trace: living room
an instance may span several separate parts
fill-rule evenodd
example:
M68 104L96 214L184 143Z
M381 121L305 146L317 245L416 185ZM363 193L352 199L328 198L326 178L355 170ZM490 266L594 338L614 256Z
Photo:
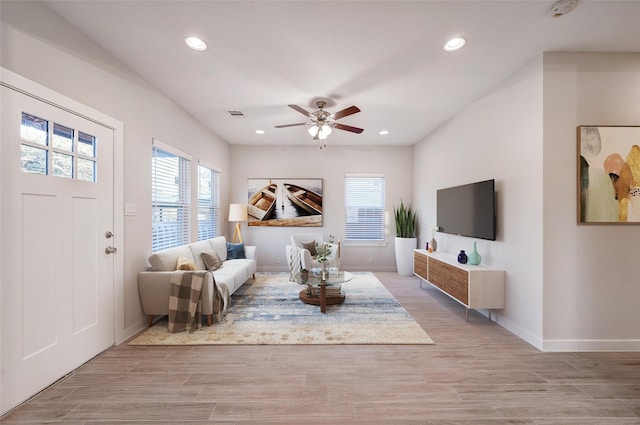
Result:
M151 248L151 141L155 138L221 169L221 206L245 202L248 178L323 178L325 195L323 233L341 233L344 217L344 174L354 172L385 173L387 186L386 208L390 213L400 201L411 202L419 213L419 247L431 238L430 227L436 223L435 196L436 189L488 179L495 179L498 196L498 240L477 242L485 263L506 270L506 308L495 315L496 323L541 351L640 351L640 296L636 263L640 245L639 226L576 225L576 127L580 125L639 125L640 117L640 53L541 53L414 145L388 146L376 142L368 146L342 146L330 139L326 150L313 146L266 146L230 145L192 117L159 90L136 74L40 2L2 2L2 67L111 116L123 124L120 204L136 204L137 214L121 217L121 279L116 281L116 343L120 343L146 326L138 295L137 273L146 268ZM295 228L243 227L243 237L259 249L258 271L286 271L284 248ZM374 247L345 246L342 265L349 270L394 271L393 229L390 225L387 244ZM453 253L472 246L470 238L438 234L439 250ZM228 223L223 212L222 231L231 237L234 223Z
M587 123L618 125L637 123L638 54L578 54L546 53L538 57L415 146L395 147L378 146L346 147L335 144L320 152L316 146L276 146L262 147L227 145L104 52L92 60L82 59L99 55L100 49L70 27L61 32L64 22L44 5L29 2L15 9L3 5L4 33L3 66L123 120L126 126L124 200L138 205L138 216L125 218L124 328L119 331L138 329L144 321L137 297L136 273L145 268L150 249L150 143L154 137L221 167L221 205L242 201L246 196L246 180L258 177L323 177L326 191L325 232L338 232L343 223L342 178L345 172L384 172L387 177L387 206L389 211L402 200L412 200L420 217L419 247L430 238L429 227L436 223L434 204L436 189L495 177L499 203L498 241L478 244L486 262L507 270L507 308L497 316L499 323L540 349L576 349L589 349L600 343L618 349L637 349L640 316L631 313L637 302L633 256L639 240L637 227L577 226L575 216L575 127ZM260 270L285 270L284 248L292 229L249 228L244 237L261 248ZM356 269L394 270L393 244L381 248L345 248L344 266ZM440 235L441 250L454 252L471 246L468 239ZM71 54L54 47L74 38L78 52ZM57 64L53 70L31 66L34 60ZM609 244L618 247L615 251L601 249ZM36 18L49 25L33 25ZM609 329L618 330L613 340Z

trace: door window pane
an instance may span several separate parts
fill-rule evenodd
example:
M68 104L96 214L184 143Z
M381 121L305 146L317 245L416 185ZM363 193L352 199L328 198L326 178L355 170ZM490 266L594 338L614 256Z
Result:
M52 175L61 177L72 178L73 176L73 157L70 155L63 154L56 152L52 152Z
M78 136L78 154L89 157L95 157L95 145L96 141L95 137L79 131Z
M22 171L24 172L47 175L47 150L25 145L21 145L21 153Z
M44 119L28 114L23 112L20 132L22 140L36 144L47 145L48 135L48 121Z
M53 147L57 149L62 150L69 152L73 151L74 134L74 130L56 123L54 123L54 129L53 133L52 142Z
M95 182L95 161L85 159L81 158L77 158L77 179L83 181L91 182Z

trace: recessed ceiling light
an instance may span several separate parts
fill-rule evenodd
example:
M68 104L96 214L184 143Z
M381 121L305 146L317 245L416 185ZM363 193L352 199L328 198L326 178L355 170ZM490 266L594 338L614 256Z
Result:
M453 38L447 42L444 46L444 50L448 52L450 52L458 50L462 48L466 44L466 40L464 38L456 37L457 38Z
M385 135L389 134L389 131L387 130L382 130L378 133L381 135Z
M260 129L259 129L254 132L257 134L265 134L265 131Z
M185 44L189 47L194 50L201 51L207 50L207 46L205 42L201 39L197 37L193 36L185 38Z

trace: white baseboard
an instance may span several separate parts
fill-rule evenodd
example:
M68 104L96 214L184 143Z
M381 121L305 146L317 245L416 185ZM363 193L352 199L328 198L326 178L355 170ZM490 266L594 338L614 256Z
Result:
M116 338L115 344L118 345L122 344L122 343L135 335L144 329L147 325L147 320L146 316L139 321L119 332Z
M538 336L533 334L527 330L524 329L500 315L492 312L492 318L494 318L494 321L502 327L525 341L537 349L543 351L543 340Z
M640 351L640 340L544 340L543 351L548 352L586 352L605 351L610 352L627 351L631 351L635 352Z

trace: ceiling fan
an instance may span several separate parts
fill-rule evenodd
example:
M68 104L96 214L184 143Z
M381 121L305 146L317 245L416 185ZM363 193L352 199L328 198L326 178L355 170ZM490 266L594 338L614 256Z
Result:
M361 128L355 127L335 122L339 119L360 112L359 108L355 106L351 106L333 114L323 109L326 105L325 101L320 100L315 102L318 110L313 112L309 112L303 108L297 105L287 105L291 108L310 118L307 122L281 125L277 125L274 127L279 128L307 125L311 126L308 131L314 140L324 140L332 132L332 128L334 128L359 134L365 131Z

